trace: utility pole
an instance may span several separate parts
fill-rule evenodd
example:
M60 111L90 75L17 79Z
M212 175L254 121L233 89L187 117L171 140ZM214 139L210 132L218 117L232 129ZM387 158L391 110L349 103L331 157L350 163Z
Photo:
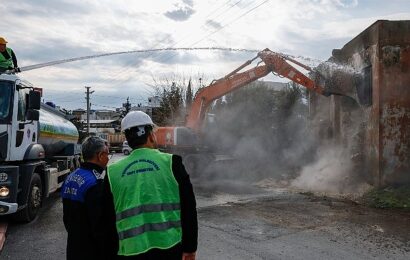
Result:
M87 108L87 136L89 136L90 130L90 94L94 93L94 91L90 91L90 87L85 86L85 87L87 91L85 92L86 96Z

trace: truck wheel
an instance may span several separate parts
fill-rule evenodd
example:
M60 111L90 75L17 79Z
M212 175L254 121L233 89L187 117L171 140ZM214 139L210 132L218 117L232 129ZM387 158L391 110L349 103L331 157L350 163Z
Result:
M128 150L124 150L123 154L124 152L124 155L129 155L130 152Z
M27 204L25 208L18 212L16 214L14 219L20 222L24 222L27 223L32 221L35 219L42 204L43 197L42 186L42 182L40 177L38 173L33 173L31 180L30 187Z

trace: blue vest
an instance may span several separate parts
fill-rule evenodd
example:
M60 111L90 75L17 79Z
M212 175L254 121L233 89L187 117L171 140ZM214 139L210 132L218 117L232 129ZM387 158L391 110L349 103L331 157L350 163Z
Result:
M63 199L67 199L83 203L88 189L92 187L97 184L97 180L102 179L102 176L95 170L90 170L79 168L67 176L67 177L61 189L61 195Z

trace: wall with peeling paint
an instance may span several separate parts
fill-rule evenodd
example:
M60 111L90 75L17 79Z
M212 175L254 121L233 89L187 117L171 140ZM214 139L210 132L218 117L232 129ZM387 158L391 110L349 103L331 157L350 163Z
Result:
M326 86L344 95L341 96L323 97L312 94L310 100L311 114L314 121L322 122L321 128L329 128L330 137L332 141L344 146L350 151L352 160L355 164L356 173L369 182L379 186L383 186L389 184L410 183L410 21L388 21L382 20L376 22L345 45L342 49L333 51L329 63L341 65L336 69L326 70Z

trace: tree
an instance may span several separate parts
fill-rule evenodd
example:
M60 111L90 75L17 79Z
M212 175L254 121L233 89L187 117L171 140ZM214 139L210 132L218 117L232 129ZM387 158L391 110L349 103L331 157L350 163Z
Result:
M169 125L174 126L180 126L185 125L185 120L188 113L189 113L190 107L193 101L194 93L195 80L191 80L191 76L188 80L182 76L173 75L172 77L158 78L157 79L153 78L154 83L150 86L155 90L153 94L160 97L160 107L153 110L153 118L156 123L161 126L165 126ZM203 81L203 76L197 78Z
M224 153L235 155L243 165L241 166L251 168L255 171L265 172L270 167L293 167L298 164L297 160L289 160L288 152L290 147L299 147L306 135L308 105L303 101L304 93L297 84L290 84L281 90L276 90L265 83L257 81L227 95L222 99L218 100L212 108L211 113L215 114L216 123L205 130L207 143Z
M193 98L193 93L191 85L191 79L190 79L187 87L186 94L185 102L187 111L187 113L190 109L192 104Z
M122 118L125 117L126 114L131 111L131 103L129 101L129 97L127 97L127 99L125 103L123 103L122 115L121 116Z
M84 138L87 137L86 125L82 121L81 119L75 116L72 116L70 120L74 125L76 127L79 134L79 138L78 142L81 143Z
M160 107L156 111L156 120L158 125L178 125L183 118L183 107L184 109L183 100L183 93L181 88L177 86L175 82L172 82L171 86L162 89L162 93L159 95L161 99L160 103Z

